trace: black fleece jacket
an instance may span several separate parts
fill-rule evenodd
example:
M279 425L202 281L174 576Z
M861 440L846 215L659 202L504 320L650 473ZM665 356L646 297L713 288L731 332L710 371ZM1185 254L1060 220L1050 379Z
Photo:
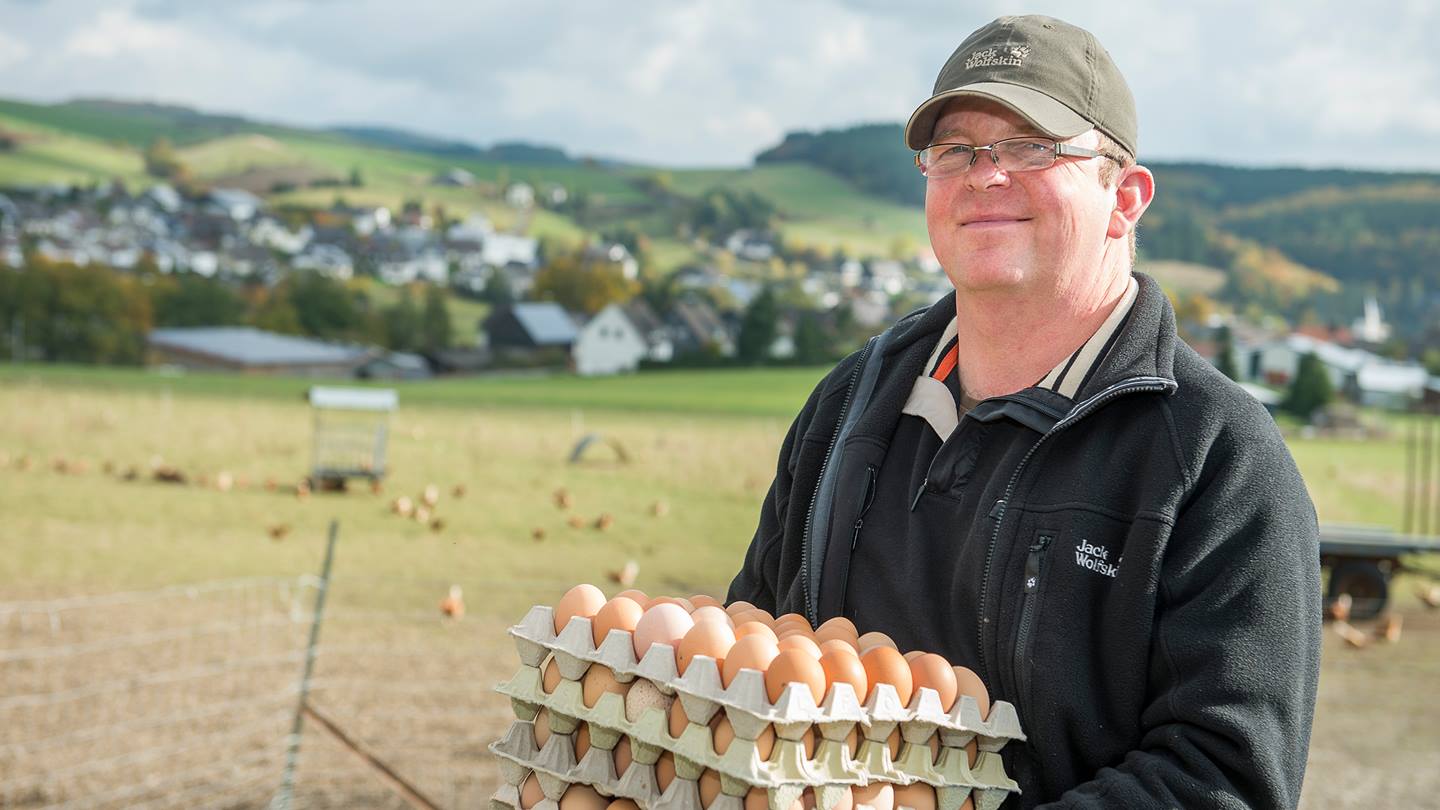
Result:
M1318 677L1321 619L1317 524L1312 502L1273 421L1260 405L1177 338L1169 302L1153 280L1138 273L1140 292L1115 344L1074 400L1036 388L980 402L938 450L916 491L876 493L876 481L912 481L883 471L916 466L914 442L895 442L902 407L940 333L954 314L954 294L898 323L873 359L881 364L873 396L840 448L832 518L806 536L805 527L835 428L852 395L860 351L840 363L815 389L784 440L758 528L726 601L746 600L775 613L800 612L817 624L836 615L856 616L910 648L934 651L978 671L994 698L1014 702L1029 740L1004 748L1005 765L1024 793L1009 804L1027 808L1296 807L1305 766ZM858 542L873 562L887 549L906 576L870 576L848 564Z

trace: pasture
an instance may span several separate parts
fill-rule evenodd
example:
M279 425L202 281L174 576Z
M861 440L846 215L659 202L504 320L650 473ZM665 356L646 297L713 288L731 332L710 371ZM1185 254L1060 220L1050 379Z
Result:
M266 740L283 736L293 689L305 627L287 619L265 632L281 592L308 605L313 592L256 584L243 597L156 597L127 608L106 608L92 596L239 580L299 580L320 571L327 523L338 520L340 535L319 662L318 698L348 731L447 807L482 806L497 777L483 746L504 730L510 708L488 689L517 662L503 629L534 603L549 603L574 582L589 581L615 592L606 575L632 560L640 565L636 586L654 594L723 593L751 535L785 429L823 369L659 373L612 379L524 377L435 381L403 386L390 437L391 474L378 495L365 487L301 497L294 487L309 465L311 426L304 381L212 375L168 377L137 370L10 366L0 375L0 604L75 598L58 630L13 629L0 620L0 639L20 650L37 632L84 659L66 678L122 680L147 663L132 649L106 651L104 641L146 626L235 616L228 635L187 643L178 666L229 660L204 699L267 683L268 697L231 701L264 713ZM1327 631L1320 700L1304 807L1422 806L1436 796L1439 710L1427 691L1440 661L1440 614L1423 608L1403 580L1394 607L1406 620L1402 641L1353 651ZM1293 440L1292 447L1326 521L1396 524L1405 459L1398 434L1372 440ZM310 806L403 806L356 758L307 728L297 783ZM194 730L253 756L223 806L262 807L278 779L283 748L255 748L212 717ZM0 732L0 782L36 762L12 755L21 739L67 733L63 724L97 722L51 705ZM105 729L184 716L196 695L154 697L124 702L139 719L107 719ZM437 485L439 529L391 513L395 496L416 496L428 484ZM575 440L595 431L625 447L629 464L599 446L583 465L565 462ZM464 586L468 613L461 622L441 623L437 606L451 582ZM58 688L40 668L4 685L0 698ZM63 785L15 797L0 790L0 808L66 801ZM170 759L164 729L125 736L124 746ZM184 472L184 485L152 480L156 464ZM70 753L84 768L83 758L114 759L115 752ZM557 509L555 493L563 487L574 503ZM594 528L602 512L614 520L607 530Z

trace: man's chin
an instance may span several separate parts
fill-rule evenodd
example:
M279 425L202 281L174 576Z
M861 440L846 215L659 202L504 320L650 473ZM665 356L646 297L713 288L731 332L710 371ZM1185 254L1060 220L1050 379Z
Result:
M1027 274L1023 268L1010 264L1001 265L973 265L961 267L951 270L947 269L947 277L959 293L977 293L998 292L1017 289L1026 281Z

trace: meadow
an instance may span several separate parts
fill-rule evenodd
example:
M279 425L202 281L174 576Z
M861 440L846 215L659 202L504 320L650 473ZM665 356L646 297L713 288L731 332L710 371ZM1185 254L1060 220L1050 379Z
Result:
M340 527L328 638L364 652L346 661L350 676L367 672L371 682L448 684L433 694L410 691L400 715L424 704L451 727L459 711L471 713L447 767L471 780L451 791L459 807L487 794L495 776L482 747L503 729L508 707L487 690L516 664L503 627L580 580L618 590L608 576L630 560L639 564L636 586L652 593L722 595L748 543L789 421L825 369L814 368L656 373L601 379L538 376L431 381L400 386L401 407L389 424L389 473L380 494L360 485L345 493L296 494L310 462L312 423L303 380L212 375L169 376L134 369L12 366L0 371L0 604L258 577L301 577L319 571L329 521ZM1407 621L1402 643L1352 651L1328 632L1306 807L1419 805L1440 790L1435 774L1437 704L1426 693L1440 649L1440 616L1422 607L1402 579L1394 607ZM1375 440L1292 439L1292 447L1324 521L1397 525L1404 468L1402 433ZM391 513L393 498L418 495L427 484L437 485L439 529ZM348 716L379 749L391 738L401 758L408 745L380 715L356 708ZM464 585L469 612L463 626L442 628L436 606L451 582ZM619 460L610 444L596 446L579 465L566 461L577 439L594 432L623 447L629 462ZM151 468L162 463L185 473L184 485L152 481ZM347 697L350 707L375 707L396 694ZM415 660L380 654L386 646L429 651ZM567 510L555 505L561 488L574 500ZM363 770L347 781L375 787ZM234 482L227 492L216 486L223 473ZM406 767L433 767L433 754ZM603 513L614 522L603 530L594 526Z

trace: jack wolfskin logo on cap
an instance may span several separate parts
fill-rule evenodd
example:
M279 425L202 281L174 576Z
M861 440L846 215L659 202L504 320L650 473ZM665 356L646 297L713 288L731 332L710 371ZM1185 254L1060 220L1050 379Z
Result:
M1011 66L1021 66L1023 62L1031 53L1031 47L1022 45L1008 45L997 47L991 47L975 51L967 59L965 65L967 71L978 67Z

